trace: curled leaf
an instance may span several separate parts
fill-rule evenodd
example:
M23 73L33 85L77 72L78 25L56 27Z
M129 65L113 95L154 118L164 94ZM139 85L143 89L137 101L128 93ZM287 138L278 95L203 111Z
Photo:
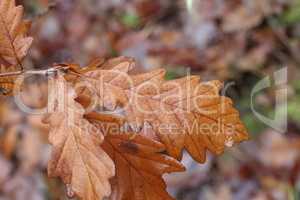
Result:
M74 93L73 89L66 87L66 83L62 77L53 80L50 89L50 93L53 105L53 112L46 121L50 124L49 142L53 145L53 150L51 160L49 161L48 170L49 176L54 177L58 176L62 178L63 182L68 185L69 190L69 194L73 193L82 199L89 200L97 200L110 195L111 190L109 180L114 174L114 163L104 151L99 147L103 140L103 134L87 121L87 120L83 118L84 110L82 106L74 100Z

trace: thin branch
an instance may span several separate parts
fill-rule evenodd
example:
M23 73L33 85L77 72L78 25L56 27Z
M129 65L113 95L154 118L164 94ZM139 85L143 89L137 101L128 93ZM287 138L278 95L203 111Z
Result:
M16 76L20 75L24 72L22 71L15 71L17 72L12 72L0 73L0 77L3 77Z
M45 76L57 73L59 71L65 71L69 69L69 67L67 66L57 66L43 70L32 70L20 71L10 72L0 73L0 78L3 77L17 76L22 75L32 75L36 74L41 75L45 75Z

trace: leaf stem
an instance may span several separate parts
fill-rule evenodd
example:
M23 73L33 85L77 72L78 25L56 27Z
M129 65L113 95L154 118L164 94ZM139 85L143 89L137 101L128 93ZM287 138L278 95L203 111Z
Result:
M67 70L70 68L67 66L57 66L43 70L25 70L27 71L22 70L13 72L10 72L0 73L0 78L3 77L17 76L22 75L32 75L36 74L45 75L45 76L57 73L58 71L62 71Z

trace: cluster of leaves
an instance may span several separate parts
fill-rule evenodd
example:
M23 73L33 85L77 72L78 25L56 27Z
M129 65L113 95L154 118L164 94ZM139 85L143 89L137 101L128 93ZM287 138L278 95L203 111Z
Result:
M48 174L52 177L60 177L67 186L67 194L71 197L75 195L82 199L92 200L107 197L114 199L130 199L134 200L147 199L173 199L166 191L166 186L162 176L165 173L184 171L184 166L180 163L182 152L185 148L195 160L201 163L205 162L206 150L218 154L222 153L225 147L248 139L248 135L239 117L238 111L234 108L230 99L219 95L221 85L219 81L213 81L201 83L198 76L190 76L170 81L164 80L165 70L160 69L140 74L131 74L130 70L135 66L134 60L125 56L105 61L101 59L95 61L83 68L73 64L59 64L46 72L51 76L49 83L49 98L48 105L51 109L43 121L50 125L49 141L53 147L52 155L48 165ZM26 36L29 27L28 23L22 20L22 6L16 6L14 0L0 0L0 57L2 73L0 86L3 94L10 94L13 88L15 75L27 73L23 70L22 61L32 42L32 38ZM194 124L205 125L206 129L190 129ZM117 124L117 130L110 127L110 123ZM170 129L161 126L170 124L175 125ZM218 131L206 127L222 127ZM90 109L91 104L96 105ZM103 112L109 110L110 114Z

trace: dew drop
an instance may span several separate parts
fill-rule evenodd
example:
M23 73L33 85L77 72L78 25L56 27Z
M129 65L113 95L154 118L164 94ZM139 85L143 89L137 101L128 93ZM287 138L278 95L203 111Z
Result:
M72 188L70 184L67 184L66 187L66 191L67 195L69 198L73 198L75 195L74 190L73 192Z
M231 137L227 139L226 138L225 145L225 146L230 147L232 147L234 143L233 139Z

